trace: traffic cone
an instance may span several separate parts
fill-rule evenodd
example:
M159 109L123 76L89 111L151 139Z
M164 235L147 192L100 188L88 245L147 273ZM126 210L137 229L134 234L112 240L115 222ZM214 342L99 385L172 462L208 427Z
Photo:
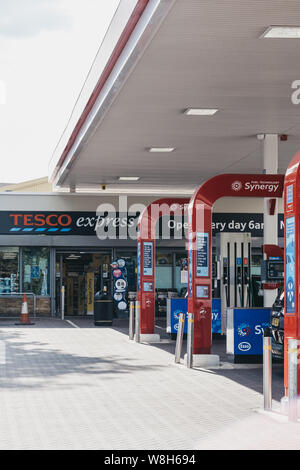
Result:
M28 306L26 294L24 294L22 306L21 311L20 321L15 325L34 325L34 323L31 323L30 320L28 310Z

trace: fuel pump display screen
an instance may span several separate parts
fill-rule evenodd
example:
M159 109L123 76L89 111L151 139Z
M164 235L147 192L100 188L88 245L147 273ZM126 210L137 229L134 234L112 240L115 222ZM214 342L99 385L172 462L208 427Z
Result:
M200 285L202 286L196 286L196 297L199 298L205 298L205 299L209 298L209 288L208 284L207 286Z
M284 277L284 265L283 261L268 261L268 265L267 270L268 278L271 279L278 280L282 280Z
M144 282L143 287L144 292L153 292L153 283L151 282Z
M196 273L197 277L208 277L209 275L209 234L207 233L197 232L196 237Z

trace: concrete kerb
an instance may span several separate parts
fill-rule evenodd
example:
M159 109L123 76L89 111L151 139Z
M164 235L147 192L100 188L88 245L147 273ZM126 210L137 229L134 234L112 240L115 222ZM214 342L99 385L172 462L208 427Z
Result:
M140 334L140 343L145 343L149 344L154 343L161 343L160 335L158 334Z
M220 358L218 355L208 354L194 354L193 357L193 367L198 367L206 369L215 368L219 368L220 366ZM185 354L184 357L184 363L186 366L187 362L187 354Z

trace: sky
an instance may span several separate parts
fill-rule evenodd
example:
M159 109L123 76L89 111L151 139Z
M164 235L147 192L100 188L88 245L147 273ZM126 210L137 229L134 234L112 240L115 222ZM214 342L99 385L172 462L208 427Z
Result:
M118 4L120 0L0 0L0 183L15 183L32 179L48 176L48 165L55 147L66 125L76 100Z

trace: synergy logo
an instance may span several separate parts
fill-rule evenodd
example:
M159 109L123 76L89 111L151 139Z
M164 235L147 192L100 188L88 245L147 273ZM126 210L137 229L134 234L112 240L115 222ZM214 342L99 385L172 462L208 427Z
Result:
M258 191L267 191L271 193L274 192L276 192L279 186L279 184L264 182L259 183L257 182L248 182L246 183L245 184L245 189L251 191L249 192Z
M242 188L242 182L240 181L234 181L231 186L232 190L233 190L237 192L241 190Z
M245 323L244 323L238 326L238 332L239 336L244 337L249 336L251 332L251 329L249 325Z
M240 180L235 180L231 185L231 189L236 192L240 191L243 189L251 193L255 191L264 191L270 193L276 193L279 187L279 182L275 181L276 182L266 181L247 181L243 184Z
M241 342L243 343L239 343L238 348L240 351L245 352L249 351L251 348L251 344L247 342Z

